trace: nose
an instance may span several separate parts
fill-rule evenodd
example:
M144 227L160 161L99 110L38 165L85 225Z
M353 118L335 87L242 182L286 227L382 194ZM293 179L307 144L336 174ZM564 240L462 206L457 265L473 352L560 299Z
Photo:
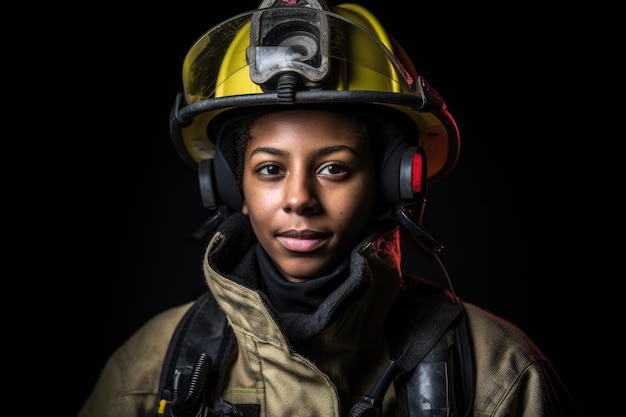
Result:
M320 204L317 193L317 185L314 176L303 173L292 173L285 183L284 211L289 212L293 212L300 215L308 215L316 213L320 210Z

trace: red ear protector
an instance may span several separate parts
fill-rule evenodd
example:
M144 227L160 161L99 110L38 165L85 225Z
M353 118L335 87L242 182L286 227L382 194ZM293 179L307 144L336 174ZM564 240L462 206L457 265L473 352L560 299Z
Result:
M410 238L429 254L435 254L443 251L443 246L433 239L431 235L421 226L421 222L424 211L426 200L427 179L426 162L425 154L422 148L414 147L409 147L403 153L401 157L402 161L400 167L399 180L401 201L394 206L392 214L409 234Z
M400 195L403 200L414 200L417 198L425 199L427 182L426 175L426 160L424 152L420 147L410 147L402 153L402 161L400 167Z
M404 139L397 142L394 148L390 151L386 151L386 157L382 162L380 175L381 191L390 208L393 210L399 206L414 205L419 205L420 209L415 214L420 222L422 216L424 203L426 199L427 183L426 158L424 150L418 146L411 146L409 140Z

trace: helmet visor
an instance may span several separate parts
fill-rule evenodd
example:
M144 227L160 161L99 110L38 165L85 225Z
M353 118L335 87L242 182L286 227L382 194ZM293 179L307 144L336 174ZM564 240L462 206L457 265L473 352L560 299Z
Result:
M411 74L403 64L391 51L391 45L384 32L377 24L363 19L358 22L331 11L300 7L280 7L253 10L228 19L209 30L190 48L183 65L183 82L186 102L189 104L212 98L274 91L280 76L287 73L298 76L298 89L372 91L416 93L416 74ZM349 11L342 12L349 15Z

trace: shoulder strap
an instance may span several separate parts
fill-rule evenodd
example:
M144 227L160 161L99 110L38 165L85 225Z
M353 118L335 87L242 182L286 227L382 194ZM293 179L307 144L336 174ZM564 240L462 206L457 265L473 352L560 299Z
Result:
M450 414L441 414L462 416L470 412L473 403L475 374L467 321L461 300L448 291L424 281L418 281L419 291L411 291L411 296L404 300L396 314L401 314L404 319L396 321L403 324L395 327L395 336L389 340L400 340L399 344L391 347L393 354L397 355L398 369L396 384L399 406L410 410L412 416L431 416L434 409L445 410Z
M462 318L463 310L461 301L448 291L429 282L420 280L413 280L410 285L414 288L420 286L417 290L413 289L408 291L408 296L401 298L396 305L389 323L389 334L394 335L388 339L392 343L390 347L392 356L396 358L397 366L400 374L413 370L418 364L452 326L456 322Z
M159 386L159 394L156 415L160 417L168 414L165 410L170 407L174 396L180 393L180 389L177 385L191 386L195 382L190 374L195 368L202 367L200 371L203 375L204 381L220 381L219 375L221 372L220 365L226 363L222 359L226 354L233 339L225 315L218 305L210 291L206 291L192 305L182 318L172 336L162 368ZM187 381L180 381L185 377Z
M422 416L432 416L433 409L440 409L444 415L462 415L454 410L471 410L474 388L473 384L474 378L473 364L463 308L460 300L447 291L426 281L416 279L408 281L407 293L398 300L388 321L387 329L391 361L371 391L350 409L349 417L366 416L376 416L380 414L381 401L390 384L394 382L401 415ZM455 369L461 366L460 373Z

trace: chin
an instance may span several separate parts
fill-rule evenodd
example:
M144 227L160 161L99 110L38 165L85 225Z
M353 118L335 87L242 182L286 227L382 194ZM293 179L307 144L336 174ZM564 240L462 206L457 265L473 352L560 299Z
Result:
M290 260L287 264L280 266L284 276L289 278L290 281L295 281L300 282L319 277L327 274L328 269L324 267L317 262L311 262L304 259L300 258L298 259Z

